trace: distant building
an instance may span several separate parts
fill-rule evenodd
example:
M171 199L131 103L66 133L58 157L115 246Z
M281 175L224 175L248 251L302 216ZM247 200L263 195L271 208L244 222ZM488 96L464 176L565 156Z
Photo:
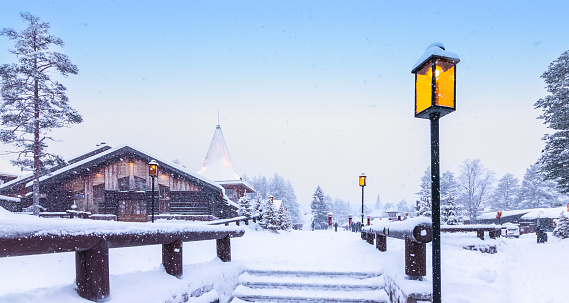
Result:
M254 193L256 192L252 186L243 180L236 172L229 153L220 125L217 125L205 159L201 169L197 173L221 185L225 190L226 195L231 201L235 203L234 207L238 207L236 204L240 198L250 193Z
M128 146L113 147L105 146L70 160L63 165L40 177L40 204L46 212L63 212L71 209L73 204L76 210L100 214L115 214L120 221L146 221L152 212L151 191L152 185L151 178L148 173L148 164L150 160L155 160L159 163L157 176L155 180L155 201L154 214L188 215L200 220L210 220L229 217L230 213L227 201L223 198L223 189L220 185L189 171L182 167L157 158ZM20 211L32 204L32 175L27 175L0 185L0 195L6 196L5 203L11 202L12 211ZM20 205L14 210L15 198L21 198Z

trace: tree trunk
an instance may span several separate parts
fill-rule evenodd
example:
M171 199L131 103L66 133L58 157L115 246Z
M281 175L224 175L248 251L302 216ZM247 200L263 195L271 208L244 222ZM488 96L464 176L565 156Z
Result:
M33 214L39 217L39 183L40 161L40 157L39 118L39 85L37 80L35 80L34 99L34 115L35 119L34 124L34 143L33 148L34 156L34 165L33 169L34 173L33 188Z

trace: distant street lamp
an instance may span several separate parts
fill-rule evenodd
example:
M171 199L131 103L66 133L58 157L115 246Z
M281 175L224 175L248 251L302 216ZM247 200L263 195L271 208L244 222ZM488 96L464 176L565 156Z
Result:
M151 177L152 181L152 193L151 204L152 202L151 209L151 220L153 224L154 222L154 210L155 190L155 178L157 174L157 170L158 164L155 160L151 160L149 163L149 176Z
M364 188L366 185L366 176L363 172L359 177L359 185L361 186L362 190L362 204L361 219L361 223L363 227L364 221Z
M441 275L440 260L441 256L440 235L440 183L439 150L439 118L456 110L455 95L456 81L456 64L461 61L456 54L446 51L443 43L433 43L427 47L426 51L415 64L411 72L415 75L415 117L431 120L431 174L432 208L432 227L433 231L432 250L433 282L433 303L441 303Z

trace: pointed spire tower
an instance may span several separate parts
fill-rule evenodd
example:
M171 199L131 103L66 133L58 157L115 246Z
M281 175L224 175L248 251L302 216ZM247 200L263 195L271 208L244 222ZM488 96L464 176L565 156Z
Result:
M216 181L224 181L239 180L241 179L236 172L229 153L220 125L218 124L216 127L213 138L211 142L205 159L201 169L198 173L209 179Z
M227 147L220 125L218 124L216 127L213 138L210 145L205 159L201 169L197 173L219 184L225 188L226 195L233 201L236 202L247 193L254 193L255 191L253 187L243 180L236 172Z

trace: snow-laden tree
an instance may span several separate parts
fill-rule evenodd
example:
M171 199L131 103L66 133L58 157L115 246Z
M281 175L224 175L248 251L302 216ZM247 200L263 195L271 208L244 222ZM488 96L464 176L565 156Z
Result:
M256 201L254 204L253 211L253 215L263 215L263 203L264 205L263 198L259 195L257 195Z
M432 217L432 206L431 201L432 197L431 186L431 171L429 166L425 172L423 177L421 179L420 191L416 194L419 196L419 200L416 203L416 211L417 209L416 215L421 216Z
M459 187L459 201L464 210L467 212L471 224L475 223L480 209L490 196L492 183L493 183L493 172L490 171L484 168L480 162L480 159L476 159L472 160L465 160L461 166L461 173L458 179Z
M510 173L506 173L499 181L492 194L492 205L494 209L498 211L519 209L520 207L519 203L520 189L519 180Z
M446 195L441 204L441 225L457 225L463 222L457 214L456 207L454 196L451 192L450 194Z
M558 219L555 220L556 226L553 232L553 235L560 238L564 239L569 238L569 219L564 211L563 211Z
M300 215L299 207L294 189L290 181L285 179L276 172L272 177L267 180L267 178L263 176L253 177L253 179L243 178L252 185L261 197L261 198L266 199L272 196L276 200L281 200L290 212L293 222L302 222L302 219Z
M381 203L379 193L377 196L376 202L374 208L374 210L379 210L380 208Z
M404 215L406 213L411 214L410 209L411 211L411 206L408 204L406 200L401 200L396 206L397 211Z
M556 181L562 193L569 193L569 51L566 51L558 58L550 64L547 71L540 76L544 79L549 94L544 98L538 100L535 104L535 108L543 110L543 113L538 118L543 119L545 124L554 131L552 134L546 134L543 139L545 140L546 144L539 161L541 165L541 169L546 179Z
M239 206L238 212L239 216L244 216L251 217L254 213L255 211L253 206L251 205L251 201L249 197L245 196L244 196L240 198L238 202Z
M278 217L277 221L280 230L288 231L292 229L292 222L290 214L286 207L282 202L280 206L277 213Z
M39 176L45 170L63 162L60 156L47 152L47 142L54 139L47 135L51 130L82 122L82 116L69 105L69 100L66 94L66 88L52 76L57 75L65 77L71 74L77 74L78 70L65 54L50 50L54 46L63 47L65 42L49 33L51 25L28 13L24 12L19 14L28 27L19 32L10 28L5 28L0 31L0 36L4 36L15 42L15 48L11 51L17 58L17 63L0 65L1 89L0 119L2 126L0 133L0 142L12 145L15 149L8 152L17 154L17 159L11 162L23 169L33 171L33 208L34 214L39 215Z
M311 202L311 207L313 218L314 229L326 229L328 222L327 216L328 208L325 201L325 197L323 192L320 186L317 187L313 195L313 198Z
M538 164L533 164L527 169L522 182L520 194L521 202L521 208L529 208L552 207L557 205L560 200L560 195L558 191L556 182L551 180L546 180L540 171L540 168Z
M274 204L272 200L270 199L266 199L263 208L263 213L261 223L260 225L264 228L269 230L275 232L279 229L278 218L277 210L275 210Z

